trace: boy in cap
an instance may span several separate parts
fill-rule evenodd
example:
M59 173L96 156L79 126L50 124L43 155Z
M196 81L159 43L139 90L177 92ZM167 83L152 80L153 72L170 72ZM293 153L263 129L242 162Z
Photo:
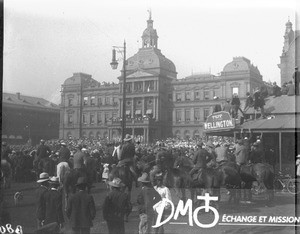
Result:
M38 178L37 182L39 185L35 193L36 195L36 208L37 224L37 228L40 228L42 225L42 221L43 219L42 214L42 210L44 210L42 200L43 200L42 198L44 195L48 190L48 186L50 185L48 183L49 179L49 174L44 172L39 175L39 180Z
M155 224L156 218L156 214L154 210L154 205L161 201L161 197L159 193L154 189L151 183L149 175L147 173L143 173L141 177L138 178L138 181L142 183L142 188L139 194L138 193L137 201L140 219L139 229L139 233L154 233L154 229L151 227Z
M124 234L125 232L124 220L125 214L129 213L131 209L131 206L130 201L128 196L124 191L123 193L122 188L125 186L119 178L114 178L113 181L108 182L111 188L111 190L107 196L106 197L103 206L103 216L104 220L106 220L108 228L109 234Z
M96 212L95 204L93 196L87 193L86 189L87 187L87 181L86 177L79 177L76 186L78 190L75 195L70 198L67 205L66 213L68 218L69 218L70 224L72 228L72 233L77 234L90 234L90 229L93 225L92 220L95 218Z

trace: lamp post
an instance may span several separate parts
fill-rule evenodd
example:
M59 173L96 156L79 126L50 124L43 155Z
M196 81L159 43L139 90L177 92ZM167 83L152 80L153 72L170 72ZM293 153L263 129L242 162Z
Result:
M118 63L116 59L116 49L118 49L117 51L123 55L123 94L122 113L122 135L122 142L125 137L126 121L126 43L124 39L124 43L123 47L113 46L112 57L112 61L110 64L113 70L117 69L118 65Z

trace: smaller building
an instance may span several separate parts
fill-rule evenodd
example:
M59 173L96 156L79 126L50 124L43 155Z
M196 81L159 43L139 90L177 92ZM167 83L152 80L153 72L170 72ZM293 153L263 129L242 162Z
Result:
M13 94L11 93L3 93L2 98L2 141L5 141L11 144L22 144L27 143L34 144L38 143L40 139L57 139L59 136L59 106L42 98L21 95L20 93Z

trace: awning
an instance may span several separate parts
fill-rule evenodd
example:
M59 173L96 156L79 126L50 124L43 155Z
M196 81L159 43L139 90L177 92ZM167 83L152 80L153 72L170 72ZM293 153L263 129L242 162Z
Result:
M135 115L141 115L142 114L142 110L136 110L135 113Z
M126 115L130 115L131 113L131 111L130 110L126 110Z
M299 131L300 129L300 115L295 115L291 114L293 115L274 115L273 118L268 119L268 118L265 119L249 120L243 123L239 128L256 130L254 129L263 130L283 130L291 130L295 131L295 129Z
M152 109L148 109L146 112L146 114L152 114L153 113Z

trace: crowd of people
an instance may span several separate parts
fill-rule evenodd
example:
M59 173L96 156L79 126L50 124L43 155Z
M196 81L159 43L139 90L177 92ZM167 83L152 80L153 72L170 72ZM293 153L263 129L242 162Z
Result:
M142 184L141 192L138 196L137 203L139 207L140 221L139 229L141 233L149 233L152 227L155 216L154 209L149 209L164 198L172 199L168 190L162 183L163 166L174 166L164 162L162 167L156 170L137 173L135 167L137 161L152 158L157 162L166 156L166 152L174 158L181 157L187 157L195 164L189 173L192 177L197 173L201 173L206 167L217 167L221 162L234 161L239 166L249 163L269 162L273 166L275 162L270 161L275 158L264 150L262 136L243 135L236 141L229 137L212 137L205 139L181 139L171 138L157 141L152 144L145 144L137 141L131 136L127 134L122 144L118 142L108 142L92 139L69 140L65 141L58 140L42 141L35 147L8 145L4 142L1 153L2 160L6 160L12 164L14 175L14 180L18 181L19 168L23 167L30 171L35 170L39 171L37 182L40 186L36 194L37 208L37 228L41 232L47 228L59 229L63 227L65 222L63 212L62 195L60 190L61 182L58 165L64 164L71 169L78 170L89 167L86 171L95 173L92 177L94 182L100 181L96 178L102 176L103 164L128 165L135 179ZM92 225L92 221L95 217L95 203L90 191L88 177L79 177L76 184L77 192L67 203L66 212L69 222L74 233L88 233ZM109 182L111 190L103 204L103 216L106 221L110 233L124 233L124 217L127 211L131 209L130 198L123 192L124 183L120 178L116 178ZM41 164L44 160L53 162L53 171ZM155 230L159 233L163 233L163 226ZM121 146L120 155L115 151ZM169 205L164 203L164 208Z

